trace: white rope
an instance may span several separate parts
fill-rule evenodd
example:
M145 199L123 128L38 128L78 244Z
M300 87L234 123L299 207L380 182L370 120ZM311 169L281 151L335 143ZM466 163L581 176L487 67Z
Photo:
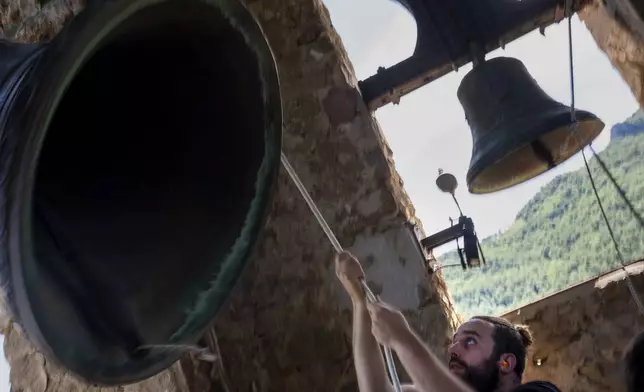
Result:
M281 154L281 162L304 199L321 227L325 233L337 253L343 252L343 249L339 242L310 196L300 179L283 152ZM386 362L390 378L396 392L402 392L400 381L396 370L392 350L388 347L383 347ZM363 279L360 282L368 300L373 303L378 301L378 299Z

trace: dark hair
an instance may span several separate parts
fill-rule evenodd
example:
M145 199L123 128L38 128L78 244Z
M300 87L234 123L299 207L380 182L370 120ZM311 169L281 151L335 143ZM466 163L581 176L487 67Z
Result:
M477 316L472 318L489 322L494 325L494 332L492 336L495 344L493 352L493 357L499 357L501 354L508 353L515 355L517 361L515 369L515 373L521 378L525 369L527 353L527 348L533 344L533 338L527 326L523 325L514 325L502 318L489 316Z
M625 377L627 389L630 392L641 391L644 387L644 374L641 372L644 367L644 332L640 332L627 346L624 354L623 361Z

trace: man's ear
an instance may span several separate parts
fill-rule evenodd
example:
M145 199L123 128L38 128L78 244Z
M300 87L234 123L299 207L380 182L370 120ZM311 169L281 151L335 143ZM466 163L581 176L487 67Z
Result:
M501 355L499 362L499 369L502 374L509 374L514 372L517 364L517 361L515 355L510 353L506 353Z

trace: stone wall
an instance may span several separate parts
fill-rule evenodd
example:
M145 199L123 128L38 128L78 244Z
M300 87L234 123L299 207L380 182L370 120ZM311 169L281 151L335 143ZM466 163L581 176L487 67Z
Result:
M456 320L440 273L430 277L425 273L424 260L413 232L404 227L407 221L415 221L414 211L395 170L391 153L374 119L362 102L352 67L321 0L253 0L248 6L258 18L274 51L280 74L285 115L284 150L341 243L363 258L371 284L407 313L432 347L442 352ZM214 327L223 360L213 367L186 356L179 365L145 383L128 387L132 390L253 391L356 391L351 353L350 315L345 296L338 287L332 266L333 249L291 181L282 172L266 230L249 266L224 311L219 314ZM12 381L16 391L46 391L93 390L49 363L26 341L15 327L8 323L4 331L6 355L12 366ZM76 0L54 0L40 11L34 0L0 0L0 27L6 36L31 42L52 37L59 25L81 9L82 4Z
M595 0L578 14L580 18L586 25L601 50L606 53L612 64L619 72L631 89L640 106L644 106L644 41L626 28L624 24L618 21L606 7L603 0Z
M402 187L402 181L394 169L391 153L374 119L361 99L352 67L338 36L332 27L328 12L320 0L255 0L248 4L260 21L274 51L280 73L285 114L284 150L341 243L347 248L355 246L364 257L368 275L383 262L392 267L382 278L399 276L397 290L415 289L424 276L419 254L407 263L380 257L364 248L363 243L381 244L380 254L393 247L406 247L394 239L406 221L414 218L413 208ZM352 359L349 309L337 309L344 295L338 292L332 267L333 249L291 181L283 172L279 179L279 188L264 240L226 310L220 314L215 325L231 391L356 391ZM436 281L399 303L420 320L433 320L432 330L425 329L425 336L432 346L443 349L450 328L450 316L444 304L445 290L437 276ZM382 294L385 299L391 294L385 290Z
M616 270L563 291L504 315L504 317L515 323L527 324L531 329L536 341L534 347L530 350L526 376L527 380L539 379L553 381L562 391L573 392L623 392L623 381L621 375L620 360L624 348L633 337L644 328L644 321L628 289L622 270ZM640 296L644 294L644 261L628 266L634 285Z

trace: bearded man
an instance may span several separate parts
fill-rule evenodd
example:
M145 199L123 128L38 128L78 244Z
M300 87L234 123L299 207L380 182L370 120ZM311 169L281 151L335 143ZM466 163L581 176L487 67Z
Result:
M449 357L447 365L439 360L411 328L402 314L385 303L379 302L371 305L367 302L359 280L365 278L364 272L358 260L346 251L336 256L336 274L353 302L353 353L359 388L361 392L394 392L388 377L379 344L389 347L395 352L414 384L401 386L404 392L561 392L553 384L541 381L522 383L522 376L525 368L527 347L533 342L529 332L524 326L515 326L500 318L484 316L474 317L459 327L448 350Z

